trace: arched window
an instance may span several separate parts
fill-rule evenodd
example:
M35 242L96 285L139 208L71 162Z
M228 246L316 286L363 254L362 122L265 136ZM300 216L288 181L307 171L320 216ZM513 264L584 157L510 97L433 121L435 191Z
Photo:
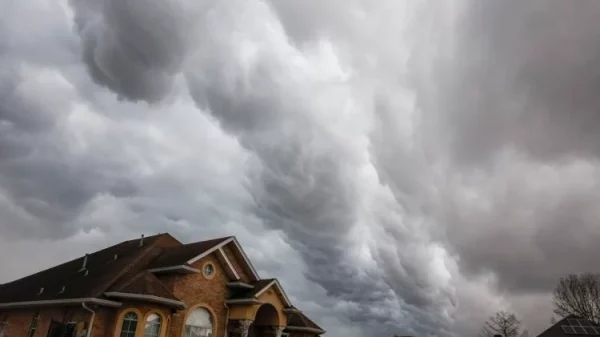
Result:
M213 319L211 313L207 309L203 308L196 308L191 311L187 317L185 325L184 337L213 337Z
M129 312L124 316L121 329L120 337L135 337L136 328L137 328L138 319L138 315L134 312Z
M144 333L144 337L160 337L161 318L160 316L154 313L149 315L146 319Z

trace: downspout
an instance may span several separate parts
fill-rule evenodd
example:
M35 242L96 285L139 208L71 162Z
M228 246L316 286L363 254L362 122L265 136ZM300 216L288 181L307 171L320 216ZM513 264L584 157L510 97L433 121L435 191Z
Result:
M88 324L88 328L86 332L86 336L84 337L90 337L95 317L95 311L91 309L87 306L85 302L83 302L82 305L83 308L87 311L91 313L91 316Z

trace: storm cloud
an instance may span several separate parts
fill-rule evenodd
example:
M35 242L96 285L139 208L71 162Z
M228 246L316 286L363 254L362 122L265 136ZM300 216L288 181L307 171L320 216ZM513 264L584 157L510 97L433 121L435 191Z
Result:
M474 337L485 318L500 309L515 310L534 334L550 322L551 305L548 295L558 277L570 272L594 270L600 232L597 223L599 141L596 135L598 72L594 70L600 44L593 21L600 11L594 1L482 1L460 0L451 4L386 1L215 1L159 0L146 1L80 0L11 2L0 0L0 179L0 252L26 252L31 246L43 247L46 254L24 264L18 259L3 262L7 280L132 236L167 231L190 240L232 234L238 237L263 275L279 277L296 304L319 320L330 336L386 336L397 334Z

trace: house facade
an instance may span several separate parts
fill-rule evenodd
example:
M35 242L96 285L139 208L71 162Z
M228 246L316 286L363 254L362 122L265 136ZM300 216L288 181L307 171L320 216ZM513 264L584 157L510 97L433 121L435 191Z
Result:
M315 337L326 332L293 306L278 280L260 278L235 237L229 237L187 244L183 244L167 233L154 236L126 241L99 251L0 286L0 337L261 337L266 336Z

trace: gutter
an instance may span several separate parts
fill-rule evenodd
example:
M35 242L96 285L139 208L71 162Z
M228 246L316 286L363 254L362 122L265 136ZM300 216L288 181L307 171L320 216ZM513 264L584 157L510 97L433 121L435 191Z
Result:
M56 305L77 305L85 302L86 303L95 304L103 306L114 307L120 307L123 303L97 298L74 298L70 299L50 300L33 301L13 302L0 303L0 309L9 308L29 307L33 306Z
M165 267L149 269L146 271L153 273L167 273L171 272L192 273L198 273L202 272L199 269L195 268L185 265L179 265L175 266Z
M230 304L264 304L265 302L255 298L247 298L243 299L230 299L225 301L225 303Z
M119 292L107 292L103 294L108 297L112 297L119 298L139 300L158 303L178 308L179 309L184 309L186 306L184 302L166 298L161 297L152 295L138 294L127 293Z
M95 318L95 311L91 309L87 306L85 302L82 302L82 307L86 310L90 312L91 314L90 320L88 324L88 328L86 332L86 337L90 337L93 326L93 325Z
M288 326L284 329L291 331L306 332L318 334L323 334L327 332L325 330L308 327Z

